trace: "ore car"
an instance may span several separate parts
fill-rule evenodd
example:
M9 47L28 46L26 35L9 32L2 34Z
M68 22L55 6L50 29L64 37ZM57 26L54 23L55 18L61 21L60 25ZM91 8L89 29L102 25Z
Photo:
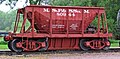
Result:
M82 50L99 49L103 49L110 46L110 42L108 41L108 37L110 37L113 35L110 33L108 33L108 28L107 24L106 15L105 11L103 7L89 7L71 6L44 6L32 5L18 10L17 12L15 24L13 32L9 33L9 35L4 37L4 41L8 41L8 46L11 51L19 52L26 51L37 51L56 50L67 50L65 49L72 50Z

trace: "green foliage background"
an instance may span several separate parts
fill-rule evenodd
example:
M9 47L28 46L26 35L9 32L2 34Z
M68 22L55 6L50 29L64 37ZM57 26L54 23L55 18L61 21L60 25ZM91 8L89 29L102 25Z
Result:
M13 11L9 13L5 13L1 11L0 12L0 30L5 31L12 31L14 26L14 22L16 17L16 11Z

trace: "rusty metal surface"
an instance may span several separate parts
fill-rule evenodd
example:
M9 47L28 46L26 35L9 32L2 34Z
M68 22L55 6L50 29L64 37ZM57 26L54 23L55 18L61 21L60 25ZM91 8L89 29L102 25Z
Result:
M75 33L73 34L78 33L76 34L80 33L79 34L88 27L88 26L94 19L99 12L100 11L102 11L98 8L99 9L93 8L83 8L77 7L79 8L69 7L64 8L62 7L51 7L53 8L47 7L42 7L38 8L40 7L36 7L34 8L35 16L35 21L36 25L35 23L36 27L34 28L38 29L41 34L42 31L42 33L44 32L45 34L45 31L49 31L46 33L50 33L50 28L52 28L52 33L55 34L55 33L59 34L63 33L67 33L68 30L68 33ZM84 29L82 29L82 27L83 23L82 23L84 20Z
M62 7L58 6L59 7L55 6L29 6L22 9L20 10L22 11L17 13L20 14L20 13L24 14L24 18L22 26L21 33L14 36L15 37L33 37L31 36L38 37L55 37L54 34L56 34L62 37L64 34L65 36L63 37L73 37L71 36L76 37L111 37L112 35L107 33L108 32L107 24L106 24L106 14L104 8L96 7L75 7L69 6L65 7L61 6ZM98 27L96 31L97 32L93 34L91 33L83 33L85 32L87 27L91 24L94 19L95 21L95 18L98 18ZM29 33L24 33L24 27L23 27L25 24L27 18L31 24L30 27L30 29L27 29L31 32ZM104 17L103 22L105 25L103 25L104 31L106 30L107 32L101 34L100 31L100 24L101 16L103 16ZM75 34L76 35L68 36L71 34ZM35 31L34 32L34 27L37 30ZM24 35L20 34L22 33L26 34ZM17 16L19 20L19 15ZM17 28L17 26L14 27ZM27 32L26 30L25 32ZM37 35L36 33L37 31ZM16 34L15 32L14 34ZM47 35L44 35L45 34Z
M15 41L16 38L22 42L25 44L20 43L19 45L25 48L25 49L21 48L21 50L23 49L23 51L34 51L40 49L41 49L42 46L37 46L34 41L37 40L42 40L42 38L46 39L47 38L48 40L46 46L48 50L56 50L65 49L63 50L70 49L79 49L81 48L80 44L81 45L79 41L82 39L96 40L97 41L97 42L94 41L95 44L89 44L92 46L88 46L92 49L94 48L97 49L101 49L107 46L106 44L105 46L105 41L107 41L109 36L110 37L113 35L109 33L108 32L108 28L106 18L106 14L104 8L96 7L78 7L66 6L68 7L63 6L59 7L61 6L28 6L26 7L18 10L16 20L15 22L14 33L8 34L10 35L6 37L10 38L7 40L9 41L11 40L12 42ZM17 33L18 25L20 21L20 17L21 13L23 18L21 29L19 33ZM87 30L87 29L91 24L94 20L97 20L97 26L91 30L92 29ZM30 23L29 29L25 27L27 19ZM11 45L16 44L12 47L19 48L21 47L16 47L16 45L18 42L14 43L11 43ZM104 44L99 41L98 42L97 40L103 40ZM36 47L34 48L30 48L29 50L29 47ZM89 32L90 30L92 31L93 29L93 32ZM26 40L28 41L24 42L22 41ZM38 45L43 45L39 42L40 44ZM34 44L32 44L33 41ZM83 45L85 43L84 41ZM31 42L30 41L31 39Z

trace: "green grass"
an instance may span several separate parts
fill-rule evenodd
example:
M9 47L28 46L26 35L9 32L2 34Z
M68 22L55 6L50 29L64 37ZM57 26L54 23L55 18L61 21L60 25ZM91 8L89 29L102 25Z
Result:
M4 49L8 49L8 46L6 45L0 45L0 49L3 50Z
M120 40L110 39L111 45L110 47L119 47L119 42Z
M6 49L8 49L7 42L4 41L3 37L0 37L0 48L1 50Z
M111 46L109 47L119 47L119 43L111 43Z

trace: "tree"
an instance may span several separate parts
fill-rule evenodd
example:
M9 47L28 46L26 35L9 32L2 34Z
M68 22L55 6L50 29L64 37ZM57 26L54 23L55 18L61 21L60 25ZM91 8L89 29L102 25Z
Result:
M16 11L14 11L10 13L5 13L0 11L0 30L11 31L12 31L14 26L12 24L14 23L16 15Z
M39 5L40 5L41 0L29 0L30 2L30 4Z
M51 5L62 6L91 6L91 0L51 0Z
M116 20L118 11L120 9L120 5L119 7L120 3L120 0L110 0L106 6L108 18L110 18L114 19L114 23L115 23L117 19Z

